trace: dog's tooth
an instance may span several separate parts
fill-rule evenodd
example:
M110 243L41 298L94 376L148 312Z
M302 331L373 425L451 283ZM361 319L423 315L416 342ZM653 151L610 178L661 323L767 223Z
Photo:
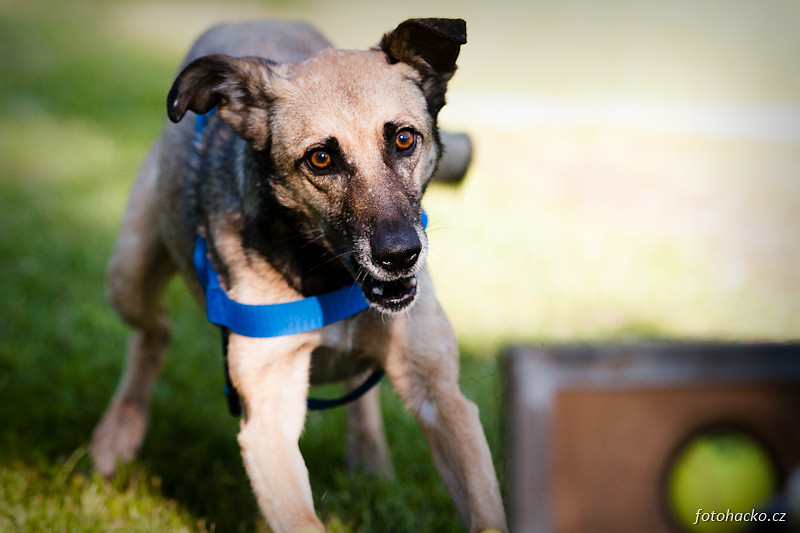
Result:
M373 286L371 290L372 293L377 296L383 296L383 287L381 286Z
M406 289L411 289L417 286L417 279L416 277L413 277L403 280L403 284Z

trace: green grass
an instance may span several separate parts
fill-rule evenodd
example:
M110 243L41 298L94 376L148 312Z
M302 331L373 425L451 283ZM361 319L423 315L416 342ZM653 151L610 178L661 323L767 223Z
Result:
M7 1L0 9L0 398L0 531L264 531L235 443L237 421L226 414L218 337L179 282L171 286L166 297L174 318L174 339L152 402L152 423L139 460L110 484L92 475L85 447L120 375L127 333L104 300L104 268L136 168L161 125L164 97L180 55L196 32L212 20L259 13L255 6L104 2L99 0L69 3ZM432 188L425 204L431 217L431 262L441 298L463 343L462 387L479 406L501 478L504 470L500 424L502 386L495 357L506 342L604 341L624 337L788 339L799 337L800 304L794 296L800 288L800 196L795 175L800 162L796 147L655 132L536 128L509 131L472 122L456 110L445 122L470 129L478 149L473 171L460 189ZM609 36L591 34L588 48L563 37L594 26L555 4L540 7L536 32L524 32L525 17L515 17L509 30L477 3L444 2L441 11L470 19L471 34L455 89L541 90L562 94L626 91L679 98L715 96L725 79L746 78L735 24L721 28L681 25L688 16L682 7L658 24L649 16L643 26L624 23L615 7L601 16L616 29L605 65L601 48L591 48ZM397 478L390 483L345 474L343 411L310 414L301 444L308 463L318 512L332 531L460 531L457 516L434 469L420 430L386 384L380 389ZM759 51L745 50L758 66L758 81L718 94L722 101L784 101L800 84L782 62L795 48L780 24L774 38L761 44L775 62L762 63ZM364 9L354 4L320 20L328 34L348 46L368 47L392 23L423 10L419 2L413 14L394 7ZM642 42L648 28L660 35L678 32L682 46L698 45L697 60L677 61L685 52L657 39L639 55L626 56L626 42ZM523 47L547 78L519 65L506 51ZM287 4L274 9L282 16L303 16L303 11ZM704 21L714 6L704 3L700 12ZM774 2L777 14L794 4ZM753 30L760 35L767 23L760 19ZM697 84L681 85L687 76L697 78Z

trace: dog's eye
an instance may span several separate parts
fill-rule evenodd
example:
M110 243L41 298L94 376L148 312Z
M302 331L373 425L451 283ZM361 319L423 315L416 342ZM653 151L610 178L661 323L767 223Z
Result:
M332 163L332 158L329 153L321 150L317 150L312 153L309 158L309 161L314 168L320 170L324 170L330 167Z
M416 135L412 131L408 130L402 130L397 133L395 140L397 149L403 151L407 151L411 149L415 146L416 142Z

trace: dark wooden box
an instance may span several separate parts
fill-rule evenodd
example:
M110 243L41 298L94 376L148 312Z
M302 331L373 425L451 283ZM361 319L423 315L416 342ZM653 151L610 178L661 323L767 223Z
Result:
M506 458L510 528L513 533L646 531L650 533L676 531L665 500L665 475L678 449L699 431L714 426L727 426L752 433L769 450L781 475L786 475L800 463L800 344L638 344L634 345L511 347L504 354Z

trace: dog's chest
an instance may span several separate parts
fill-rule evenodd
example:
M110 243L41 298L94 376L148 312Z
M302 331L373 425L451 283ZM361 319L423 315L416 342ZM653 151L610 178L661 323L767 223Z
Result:
M356 376L373 369L376 364L373 351L364 342L363 320L358 317L327 326L321 331L323 342L312 352L311 375L311 383L314 385L340 381ZM380 331L374 332L380 336Z

